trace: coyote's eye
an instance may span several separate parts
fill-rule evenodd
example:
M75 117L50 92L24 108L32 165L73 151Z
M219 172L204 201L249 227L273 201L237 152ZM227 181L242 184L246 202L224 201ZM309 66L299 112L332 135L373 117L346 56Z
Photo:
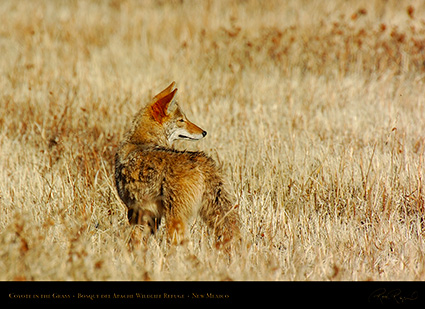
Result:
M184 119L182 118L183 119L179 119L178 122L184 122Z

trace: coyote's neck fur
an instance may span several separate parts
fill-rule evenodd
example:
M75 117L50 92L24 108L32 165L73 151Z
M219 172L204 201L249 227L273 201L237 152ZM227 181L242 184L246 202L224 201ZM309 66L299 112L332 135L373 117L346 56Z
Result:
M152 122L152 119L146 107L145 107L137 114L133 121L132 126L125 136L124 139L125 142L133 144L140 144L156 146L171 147L166 136L162 126L158 125L154 122Z

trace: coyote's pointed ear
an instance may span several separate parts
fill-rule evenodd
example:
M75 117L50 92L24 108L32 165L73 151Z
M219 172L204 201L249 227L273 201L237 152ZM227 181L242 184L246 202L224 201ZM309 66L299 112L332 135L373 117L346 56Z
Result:
M157 122L162 123L162 119L172 111L175 107L175 100L174 98L177 91L177 88L172 91L172 92L157 100L151 107L151 111L152 115L155 119Z
M153 99L154 102L159 100L163 98L167 95L171 93L174 89L176 85L177 84L173 81L169 86L155 96Z

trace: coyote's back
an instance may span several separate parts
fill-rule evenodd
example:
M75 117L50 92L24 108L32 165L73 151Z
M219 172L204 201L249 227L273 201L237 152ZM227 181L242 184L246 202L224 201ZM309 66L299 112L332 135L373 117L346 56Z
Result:
M206 132L189 121L175 101L176 90L174 81L170 86L154 97L152 101L137 113L130 129L125 135L117 151L115 161L115 178L118 194L128 209L128 218L130 223L143 226L145 231L155 232L164 216L168 237L175 243L183 240L187 223L192 216L199 214L205 223L214 231L219 243L226 243L239 233L239 222L230 197L224 186L224 180L214 161L203 152L177 151L172 146L173 141L179 139L198 140L205 136Z

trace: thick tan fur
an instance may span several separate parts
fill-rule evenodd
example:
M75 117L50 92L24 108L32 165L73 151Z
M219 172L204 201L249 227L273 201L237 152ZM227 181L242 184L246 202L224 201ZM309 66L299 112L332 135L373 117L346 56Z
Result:
M117 151L115 161L115 178L117 190L120 197L128 209L128 219L131 224L141 225L145 231L155 232L159 225L161 218L165 217L165 224L169 239L174 242L181 242L184 238L186 227L190 218L199 214L208 227L213 230L218 244L226 243L239 234L239 225L237 213L234 209L230 196L225 188L223 178L213 159L202 152L180 151L173 148L173 141L177 139L197 140L205 136L206 132L189 121L175 101L176 90L174 81L170 86L154 97L152 101L137 113L129 130L125 135Z

